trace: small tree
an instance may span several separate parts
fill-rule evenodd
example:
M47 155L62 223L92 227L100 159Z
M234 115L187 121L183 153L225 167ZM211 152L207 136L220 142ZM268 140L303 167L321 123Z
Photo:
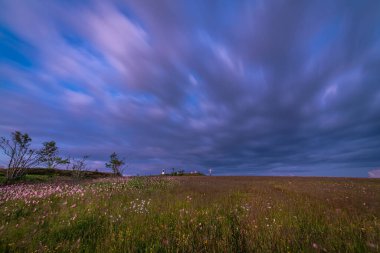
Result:
M110 156L110 162L105 164L106 167L111 169L114 174L114 175L118 176L122 176L123 171L123 167L121 167L125 164L124 160L118 158L118 156L114 151Z
M69 159L63 159L63 158L59 156L59 151L55 141L48 141L50 142L45 142L43 143L43 147L39 152L39 153L41 157L41 163L47 164L47 168L52 169L56 168L59 165L63 164L67 164L69 163Z
M30 147L32 140L27 133L23 134L18 131L16 131L11 134L11 141L1 136L0 143L0 147L5 155L9 157L9 160L6 173L6 179L9 180L16 179L21 177L25 174L27 169L38 166L41 162L41 156L38 150L34 149Z
M80 159L65 159L68 160L67 164L67 169L72 171L72 176L76 178L80 178L83 176L83 172L87 166L86 161L88 157L87 154Z

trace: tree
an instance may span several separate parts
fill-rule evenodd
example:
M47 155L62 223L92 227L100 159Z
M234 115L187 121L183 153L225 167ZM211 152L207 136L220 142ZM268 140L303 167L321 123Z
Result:
M63 164L67 164L69 163L69 159L64 159L61 157L59 157L59 151L55 141L48 141L50 142L45 142L43 143L43 147L39 152L39 153L41 157L41 163L42 163L46 164L49 169L53 169L57 167L58 165Z
M26 173L26 169L38 166L41 162L41 156L38 150L34 149L30 147L32 140L27 133L24 134L18 131L16 131L11 134L12 137L11 140L1 137L0 142L0 147L5 155L9 157L9 160L6 172L6 179L10 180L22 177Z
M117 154L114 151L110 156L110 162L105 164L106 167L111 169L114 174L114 175L118 176L122 176L123 168L124 167L122 167L125 163L123 159L119 159Z
M87 154L80 159L65 159L68 161L67 164L67 169L72 171L72 176L77 178L81 178L83 176L83 172L87 166L86 161L88 157Z

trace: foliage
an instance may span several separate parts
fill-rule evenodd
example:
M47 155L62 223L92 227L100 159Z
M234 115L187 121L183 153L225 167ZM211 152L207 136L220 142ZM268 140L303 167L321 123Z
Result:
M1 136L0 143L0 147L5 155L9 158L6 175L7 180L11 180L19 178L23 176L28 168L36 167L41 163L42 159L41 155L39 150L34 149L30 147L32 140L27 133L24 134L18 131L16 131L11 134L11 141Z
M63 164L67 164L69 163L69 159L63 159L63 158L59 156L59 150L57 146L55 141L48 141L50 142L45 142L43 143L43 147L39 152L39 153L41 157L41 163L47 164L47 168L52 169L56 168L59 165Z
M68 163L67 169L72 171L72 176L75 178L80 178L84 176L84 172L86 168L86 161L88 157L87 155L86 155L79 159L71 158L73 159L68 159L69 162Z
M170 169L173 171L170 173L170 176L181 176L185 175L185 171L182 169L177 169L177 170L174 168Z
M114 151L110 156L110 162L105 164L107 168L110 168L114 174L114 175L118 176L122 176L123 174L123 170L124 170L123 166L125 163L123 159L119 159L117 154Z
M14 180L10 181L6 181L5 175L7 170L3 169L0 169L0 188L2 184L6 184L6 185L11 183L16 184L20 183L41 182L51 182L64 181L68 182L73 180L77 182L77 179L82 179L83 181L95 179L106 178L114 176L111 173L95 171L83 170L79 173L81 175L75 175L76 172L71 170L71 168L64 169L58 169L36 168L29 168L24 176Z

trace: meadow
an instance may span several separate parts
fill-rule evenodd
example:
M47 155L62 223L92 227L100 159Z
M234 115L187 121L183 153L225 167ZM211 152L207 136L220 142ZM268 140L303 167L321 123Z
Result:
M94 179L78 181L60 181L36 183L22 183L0 186L0 252L380 252L380 179L318 178L278 177L199 177L147 177Z

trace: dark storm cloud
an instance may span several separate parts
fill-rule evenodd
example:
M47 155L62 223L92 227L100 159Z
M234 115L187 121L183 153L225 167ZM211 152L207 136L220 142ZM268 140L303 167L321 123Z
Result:
M90 154L94 167L102 167L108 154L115 150L128 159L131 173L150 173L166 167L179 166L189 169L213 168L217 174L316 175L366 176L368 171L380 166L380 74L380 3L375 1L217 1L93 1L77 2L5 1L0 4L3 10L0 15L0 97L3 105L0 109L0 132L3 136L16 129L29 132L37 142L54 138L68 155Z

